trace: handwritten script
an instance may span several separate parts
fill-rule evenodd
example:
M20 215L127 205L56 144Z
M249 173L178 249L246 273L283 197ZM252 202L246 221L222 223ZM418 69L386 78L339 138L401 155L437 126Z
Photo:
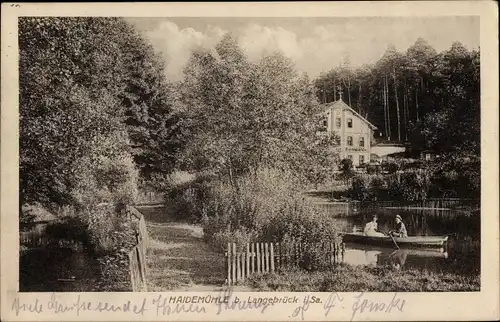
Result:
M394 311L403 312L406 302L398 293L390 294L385 301L380 301L380 296L362 292L353 297L334 292L321 296L309 294L304 295L281 293L272 294L272 296L260 296L255 293L241 293L234 295L232 287L215 294L186 295L152 294L130 300L100 301L79 295L73 298L52 293L50 297L43 300L37 296L27 300L18 295L13 300L11 310L18 316L23 313L36 314L46 313L58 315L69 314L79 316L84 313L95 312L130 314L136 316L155 316L159 317L175 315L194 315L212 313L219 315L231 311L257 312L263 314L275 307L281 311L285 308L294 308L288 318L297 318L304 320L308 311L312 306L314 312L322 311L325 317L332 316L334 310L338 313L347 310L351 317L351 321L358 317L371 313L380 313L389 314Z
M351 322L358 313L361 314L367 312L378 312L391 313L393 309L395 309L402 312L406 302L405 300L398 297L398 293L395 293L390 301L386 302L374 300L369 298L363 291L359 295L355 296L355 301L352 307L352 311Z

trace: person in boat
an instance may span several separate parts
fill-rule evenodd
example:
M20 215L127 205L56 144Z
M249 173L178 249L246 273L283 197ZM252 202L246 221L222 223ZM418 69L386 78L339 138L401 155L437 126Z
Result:
M393 230L389 232L390 235L394 237L400 237L404 238L408 237L406 228L402 220L402 218L400 215L396 215L395 219L396 223L396 230Z
M378 230L378 226L377 222L378 218L375 214L372 218L372 221L371 221L365 225L364 231L364 235L366 236L381 237L386 236L382 233L377 231Z

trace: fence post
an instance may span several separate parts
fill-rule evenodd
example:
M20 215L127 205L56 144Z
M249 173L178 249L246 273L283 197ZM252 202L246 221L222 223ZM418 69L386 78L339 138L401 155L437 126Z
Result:
M256 258L257 264L256 262L257 266L257 273L260 273L261 271L261 265L260 261L261 263L260 252L260 243L256 243Z
M236 280L238 280L236 281L241 280L241 266L240 262L241 256L240 257L241 253L239 252L237 252L236 255L236 273L237 271L236 277L237 275Z
M270 244L266 243L264 245L264 257L266 261L266 268L265 272L268 273L269 271L269 245Z
M251 272L254 273L255 271L255 243L251 243Z
M231 245L229 242L227 245L226 259L227 263L227 284L230 285L231 285Z
M260 250L261 248L261 260L262 268L262 272L266 272L267 267L266 269L265 254L264 243L260 243L261 245Z
M281 251L280 244L278 241L276 244L277 260L277 267L275 267L279 270L280 270L281 264Z
M233 283L236 282L236 244L234 243L232 243L232 248L233 250L231 258L232 258L232 277Z
M134 292L136 291L135 278L135 273L133 259L133 254L134 250L128 253L129 260L129 264L130 278L132 290Z
M275 262L274 247L272 241L270 244L270 249L271 265L271 272L274 272L275 270Z
M250 276L250 256L249 247L249 243L246 243L246 254L245 267L247 277L249 274Z

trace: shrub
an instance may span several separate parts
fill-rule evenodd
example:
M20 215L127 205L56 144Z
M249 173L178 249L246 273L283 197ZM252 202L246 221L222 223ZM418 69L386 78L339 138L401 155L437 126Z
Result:
M430 176L428 171L424 170L415 170L401 173L400 179L401 197L408 201L422 200L426 199L430 188Z
M459 177L458 172L454 170L449 171L441 171L434 173L431 179L431 186L429 192L430 195L436 197L458 197L459 193L458 189L459 185L458 181Z
M178 218L183 218L191 221L198 222L203 218L203 208L212 197L211 177L206 175L198 175L193 179L170 187L165 194L165 200L171 207L172 214Z
M340 170L345 173L350 172L353 170L353 163L351 159L346 158L341 160L340 161Z
M359 201L372 200L373 198L373 192L370 186L370 178L365 176L356 176L352 181L351 187L349 188L348 195L349 197Z
M371 194L372 200L386 200L388 197L387 184L383 176L379 175L378 175L371 177L369 188L371 190Z
M401 182L400 181L400 174L393 174L386 176L387 190L388 197L393 200L401 200L403 199Z
M367 174L376 174L380 173L380 169L379 165L372 164L368 164L366 167L366 170Z
M388 162L386 165L386 170L387 170L389 174L393 174L397 172L400 168L400 165L398 163L394 162Z
M305 243L313 243L336 238L337 232L333 219L319 211L301 195L301 192L291 176L285 173L270 171L261 171L256 174L243 177L237 180L237 188L228 183L220 182L212 186L212 197L203 207L203 227L206 240L214 245L219 249L225 249L228 242L236 242L240 248L246 243L256 241L275 241L293 240Z

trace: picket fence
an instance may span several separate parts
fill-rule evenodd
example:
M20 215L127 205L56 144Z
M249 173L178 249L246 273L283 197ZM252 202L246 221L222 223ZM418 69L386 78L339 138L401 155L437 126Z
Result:
M20 244L25 246L34 247L45 245L49 244L49 239L45 236L40 231L36 230L31 230L33 231L19 232L20 238Z
M332 242L318 243L317 245L305 244L297 242L291 242L289 243L246 243L245 249L238 249L236 243L228 243L227 247L226 258L227 275L226 284L233 284L239 281L243 281L251 275L257 273L270 273L283 270L283 268L293 266L299 266L304 263L304 256L311 247L319 250L323 257L331 264L338 263L340 258L344 255L345 249L345 244L338 242Z

